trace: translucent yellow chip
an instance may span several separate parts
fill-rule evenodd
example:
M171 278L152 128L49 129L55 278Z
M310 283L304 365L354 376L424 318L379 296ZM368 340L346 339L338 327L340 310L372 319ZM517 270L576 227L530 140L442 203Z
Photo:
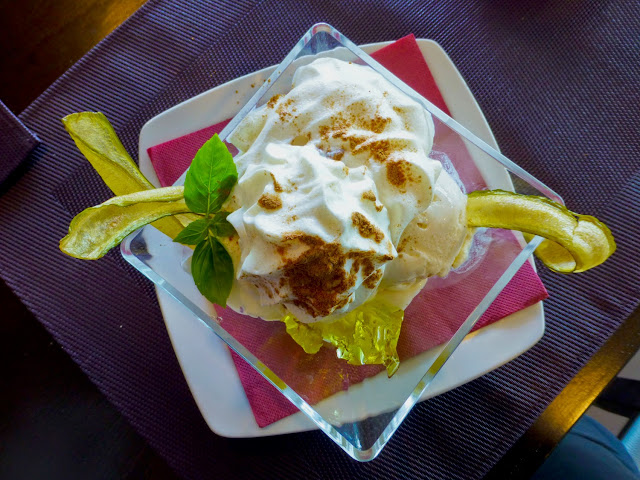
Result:
M319 322L308 324L300 322L292 315L286 315L282 320L286 326L287 333L309 354L315 354L327 342L336 347L337 356L353 365L367 365L378 364L385 365L389 378L397 371L400 361L396 350L401 327L404 316L403 310L375 299L364 304L336 320L329 323Z
M528 240L533 234L546 238L536 251L536 255L548 268L561 273L583 272L604 262L617 249L611 230L595 217L573 213L564 206L544 197L524 195L500 190L475 191L468 194L467 211L467 222L469 227L487 227L517 230L529 235Z
M76 216L72 221L69 227L69 233L60 242L60 250L71 256L82 259L91 260L101 258L112 248L118 245L128 234L145 225L161 218L189 211L184 200L183 187L169 187L165 188L141 191L130 194L114 197L100 205L88 208Z
M83 154L115 195L123 195L145 190L150 190L155 188L140 171L122 144L112 126L104 114L97 112L81 112L68 115L62 119L65 128ZM173 239L179 232L189 223L195 219L190 214L167 218L163 218L154 222L152 225Z

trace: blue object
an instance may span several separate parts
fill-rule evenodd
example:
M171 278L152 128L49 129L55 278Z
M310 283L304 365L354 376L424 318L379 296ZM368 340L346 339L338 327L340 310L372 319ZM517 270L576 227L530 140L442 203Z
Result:
M622 442L598 422L585 414L574 426L533 476L531 480L570 480L574 479L587 480L640 480L640 473L634 461L625 448Z
M627 431L622 440L622 442L628 452L634 461L637 468L640 464L640 417L638 417Z

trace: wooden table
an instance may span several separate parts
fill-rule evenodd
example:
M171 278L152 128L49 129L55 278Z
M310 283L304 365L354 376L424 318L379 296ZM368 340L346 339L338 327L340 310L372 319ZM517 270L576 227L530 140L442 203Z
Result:
M174 473L103 396L22 304L4 283L0 281L0 304L3 310L3 320L0 324L0 373L4 392L1 397L0 450L0 478L176 478ZM69 67L141 6L143 0L60 0L53 2L42 0L8 0L0 5L0 99L16 114L24 109ZM534 424L493 469L488 478L528 478L617 373L640 347L640 308L630 317L542 414Z

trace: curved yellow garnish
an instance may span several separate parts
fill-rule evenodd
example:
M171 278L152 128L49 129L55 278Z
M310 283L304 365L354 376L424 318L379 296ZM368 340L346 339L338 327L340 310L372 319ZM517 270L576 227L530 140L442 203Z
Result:
M595 217L577 214L570 211L564 206L544 197L524 195L500 190L475 191L468 194L467 211L467 223L469 227L485 227L517 230L529 235L538 235L547 239L536 249L536 255L548 268L561 273L582 272L603 263L617 248L610 229Z
M97 112L81 112L68 115L62 119L65 128L83 154L115 195L124 195L145 190L151 190L155 188L140 171L122 144L112 126L104 114ZM189 214L170 218L164 218L156 221L152 225L173 239L194 217Z
M77 258L91 260L101 258L112 248L116 246L130 233L143 226L160 218L189 211L184 200L183 187L168 187L159 189L147 190L120 196L114 197L100 205L88 208L77 215L70 224L68 234L60 242L60 248L64 253Z
M400 362L396 349L404 314L403 310L375 299L364 304L336 320L329 323L319 322L311 324L302 323L292 315L287 315L281 320L285 323L287 333L309 354L317 353L326 341L335 346L338 358L342 358L352 365L378 364L385 365L389 378L397 371Z
M112 126L104 114L97 112L81 112L68 115L62 119L65 128L75 142L77 146L115 195L123 195L137 191L153 189L154 187L143 175L122 144Z

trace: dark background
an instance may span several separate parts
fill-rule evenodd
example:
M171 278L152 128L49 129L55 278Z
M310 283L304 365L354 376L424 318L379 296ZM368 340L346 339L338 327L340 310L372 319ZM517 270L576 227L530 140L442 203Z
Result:
M0 280L0 415L0 479L147 478L177 478L165 463L146 443L88 379L5 284ZM0 99L17 115L55 80L143 4L143 0L3 0L0 5ZM0 194L8 187L4 184L0 189Z

